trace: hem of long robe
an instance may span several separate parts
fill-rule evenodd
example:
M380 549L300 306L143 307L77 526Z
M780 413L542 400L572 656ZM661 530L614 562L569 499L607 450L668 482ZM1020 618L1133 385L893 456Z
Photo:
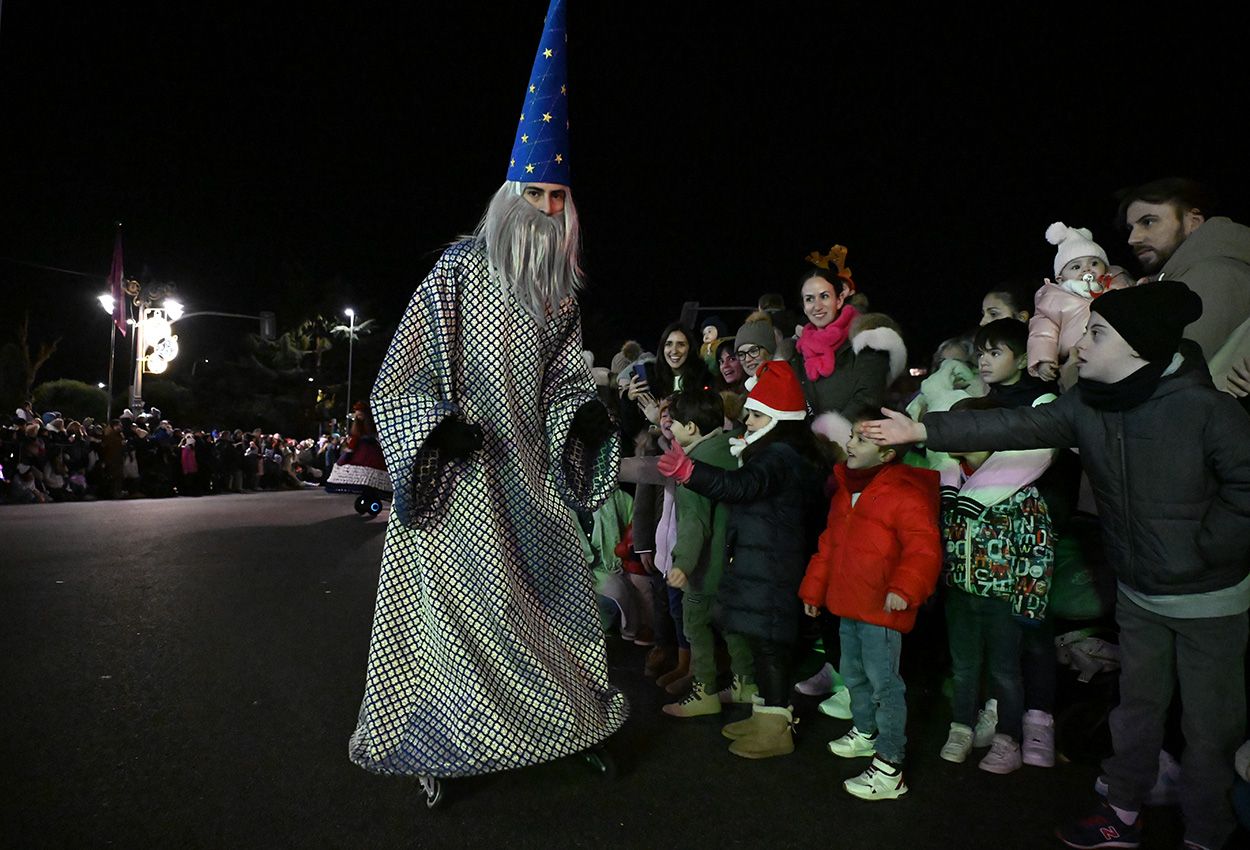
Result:
M622 727L629 714L629 703L623 692L613 688L607 692L608 723L606 727L570 739L559 745L551 745L540 754L519 755L514 759L489 759L480 764L425 763L415 754L404 753L401 746L400 752L383 759L372 759L364 751L368 748L361 740L362 728L358 728L349 741L349 757L351 761L369 772L384 775L427 776L437 778L461 778L491 774L543 764L588 750L605 741Z

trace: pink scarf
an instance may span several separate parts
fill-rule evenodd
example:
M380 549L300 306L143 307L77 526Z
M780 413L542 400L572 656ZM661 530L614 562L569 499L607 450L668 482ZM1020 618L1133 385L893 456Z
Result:
M797 350L803 355L805 371L808 379L814 381L833 374L836 366L836 352L848 341L851 322L860 314L853 306L845 305L833 322L818 330L811 322L805 327L796 344Z

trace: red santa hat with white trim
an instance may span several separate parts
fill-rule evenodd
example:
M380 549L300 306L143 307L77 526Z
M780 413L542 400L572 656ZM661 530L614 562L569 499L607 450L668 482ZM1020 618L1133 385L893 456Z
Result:
M762 363L754 376L755 382L743 406L745 410L755 410L777 420L804 420L807 416L806 402L802 388L789 363L775 360Z

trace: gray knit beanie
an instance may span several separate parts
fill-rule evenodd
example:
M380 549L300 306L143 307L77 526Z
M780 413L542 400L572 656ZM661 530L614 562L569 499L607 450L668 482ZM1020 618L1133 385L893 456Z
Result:
M772 322L756 320L744 323L737 331L734 337L737 351L753 345L763 348L771 355L776 351L777 343Z

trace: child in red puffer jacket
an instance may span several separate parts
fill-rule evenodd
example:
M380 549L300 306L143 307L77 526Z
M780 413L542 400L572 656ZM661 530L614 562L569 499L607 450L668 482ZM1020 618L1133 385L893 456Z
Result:
M938 521L939 473L899 463L902 452L894 447L880 447L863 438L858 422L846 447L847 460L833 469L839 486L832 499L827 526L810 561L799 592L807 615L817 617L821 606L840 618L841 674L850 693L853 728L828 746L835 755L848 758L874 756L865 773L842 783L849 794L865 799L894 799L908 792L902 774L906 717L905 686L899 674L902 635L912 630L919 606L933 593L943 563Z

